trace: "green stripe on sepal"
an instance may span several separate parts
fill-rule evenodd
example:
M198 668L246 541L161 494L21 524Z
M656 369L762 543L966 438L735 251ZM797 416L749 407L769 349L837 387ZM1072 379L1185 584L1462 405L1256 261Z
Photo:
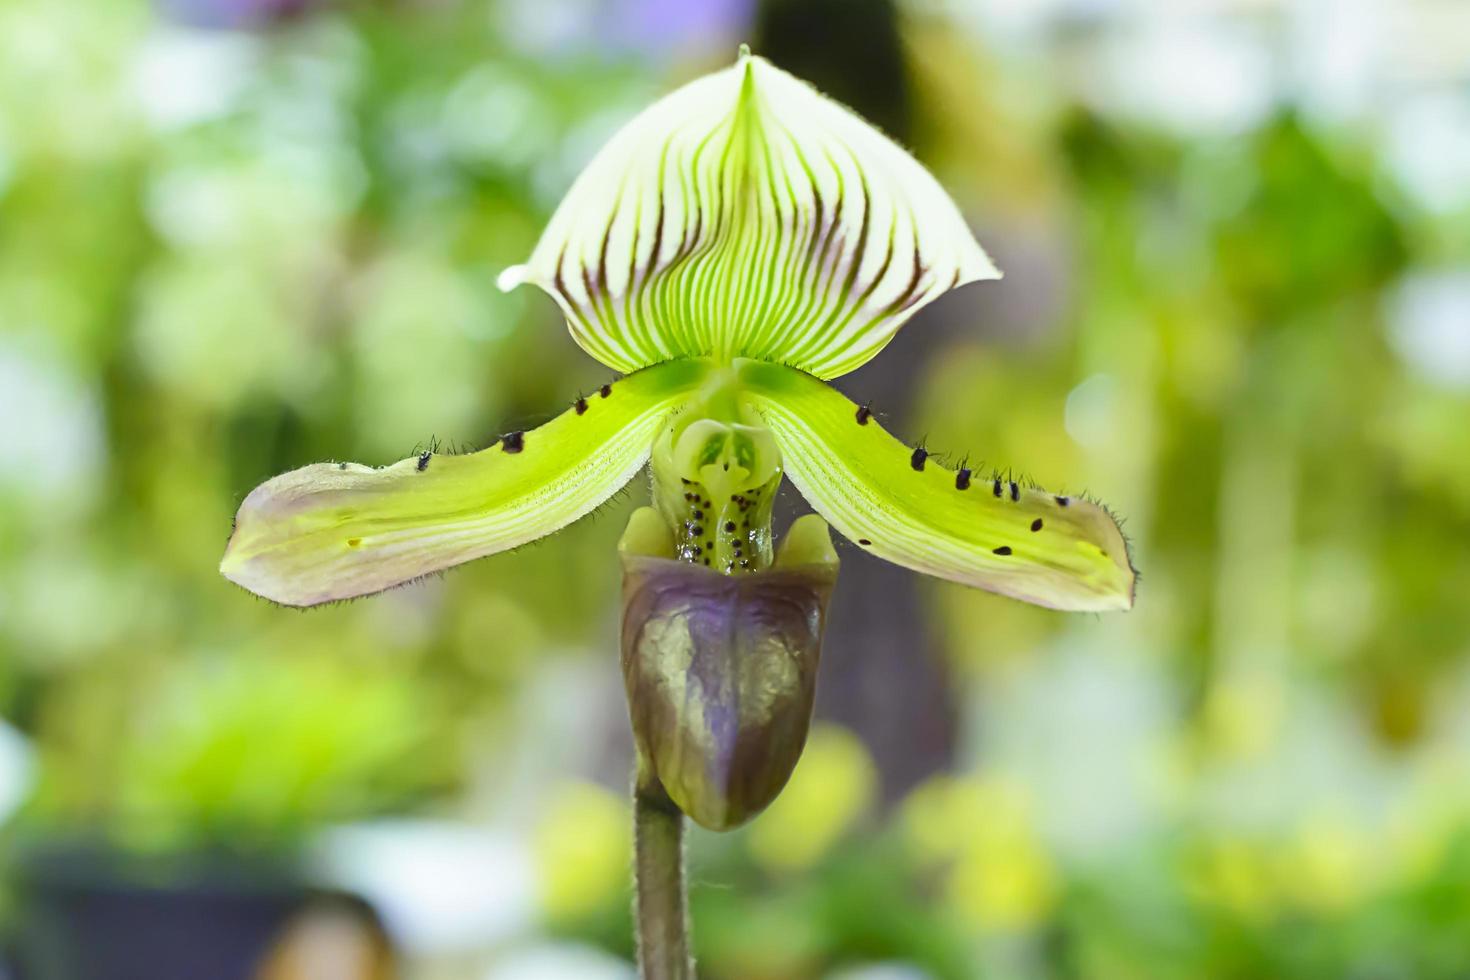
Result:
M999 275L943 189L915 159L857 116L761 58L745 56L735 66L687 84L633 119L589 164L565 198L526 265L506 271L504 288L531 281L558 299L577 342L596 358L621 371L680 356L746 356L790 364L827 379L852 370L876 354L915 311L954 286Z
M827 384L805 373L776 365L744 360L737 367L749 403L776 435L787 475L814 508L841 533L875 555L908 568L1044 606L1063 610L1096 611L1131 609L1135 579L1124 538L1108 511L1087 500L965 475L937 464L894 438L867 413Z
M685 402L709 371L707 363L685 360L637 372L580 401L559 417L534 430L508 435L486 450L466 455L421 454L380 469L349 463L318 463L278 476L257 487L242 503L220 570L227 578L258 595L287 605L308 606L377 592L469 560L513 548L545 536L587 514L627 483L646 462L659 428Z

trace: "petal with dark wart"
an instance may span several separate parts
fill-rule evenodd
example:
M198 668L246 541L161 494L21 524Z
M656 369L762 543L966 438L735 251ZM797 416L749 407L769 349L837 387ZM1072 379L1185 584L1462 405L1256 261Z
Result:
M514 548L553 532L591 511L623 486L646 462L659 429L696 389L709 368L703 362L677 361L640 371L613 384L606 396L578 404L537 429L507 434L487 450L465 455L421 454L380 469L349 463L316 463L273 478L251 491L241 506L220 570L228 579L259 595L287 605L308 606L377 592L466 561Z
M787 476L813 507L840 532L876 556L914 570L1052 608L1077 611L1122 610L1132 606L1135 577L1125 541L1115 519L1101 506L1082 498L1058 496L1007 480L981 484L926 457L921 467L914 451L893 437L842 394L813 376L783 366L747 361L738 366L743 389L755 411L775 435Z

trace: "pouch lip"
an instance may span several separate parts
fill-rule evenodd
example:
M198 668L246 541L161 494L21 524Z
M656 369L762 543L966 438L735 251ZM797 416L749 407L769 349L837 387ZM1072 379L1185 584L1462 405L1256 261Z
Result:
M731 574L686 561L643 554L623 554L624 586L621 656L623 679L638 752L640 779L656 779L680 810L704 828L719 831L734 829L763 811L785 786L800 757L810 726L829 603L838 574L836 563L816 562ZM673 697L645 658L644 628L651 618L682 615L681 607L698 616L700 607L744 607L751 615L742 628L759 630L766 625L779 629L782 621L798 627L805 639L780 646L793 663L795 682L778 697L777 710L765 720L780 746L765 736L749 743L745 721L740 723L718 754L704 757L713 795L691 789L687 748L704 740L694 737L680 697ZM691 649L688 669L704 674L699 662L727 679L748 669L738 658L751 649L716 641L709 647ZM644 729L651 724L670 727L659 734Z

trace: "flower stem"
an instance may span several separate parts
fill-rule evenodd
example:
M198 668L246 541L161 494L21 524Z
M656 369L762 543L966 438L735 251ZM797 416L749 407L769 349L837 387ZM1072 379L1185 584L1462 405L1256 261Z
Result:
M640 974L643 980L694 980L694 966L689 952L687 894L683 857L684 817L655 779L648 785L640 778L634 787L636 926Z

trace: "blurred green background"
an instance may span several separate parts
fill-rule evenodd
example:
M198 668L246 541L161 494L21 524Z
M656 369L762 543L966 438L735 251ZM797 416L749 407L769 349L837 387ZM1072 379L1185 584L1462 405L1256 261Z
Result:
M1067 616L908 576L847 547L819 684L818 725L792 785L767 814L734 835L692 834L693 904L702 975L715 979L1470 977L1470 5L1456 0L1027 0L342 0L0 0L0 853L0 918L11 975L29 980L198 977L172 949L183 921L200 957L238 947L220 978L460 980L630 976L628 727L616 659L617 533L643 486L555 538L371 600L299 614L251 598L215 573L235 506L265 477L322 458L387 464L436 439L469 447L549 417L608 374L574 347L548 298L494 289L498 270L523 258L579 167L624 119L674 85L730 61L740 40L848 102L913 149L954 193L1007 278L950 295L920 315L881 358L840 382L903 437L1106 500L1126 518L1143 581L1131 615Z

